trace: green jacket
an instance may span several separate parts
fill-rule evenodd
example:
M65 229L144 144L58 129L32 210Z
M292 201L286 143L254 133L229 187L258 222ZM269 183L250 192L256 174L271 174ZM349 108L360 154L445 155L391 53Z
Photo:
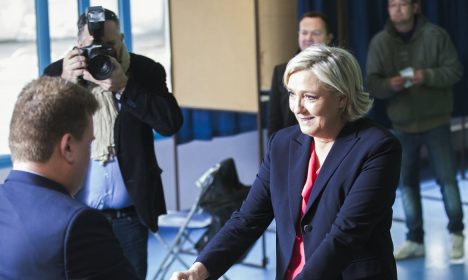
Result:
M387 99L387 113L392 123L394 128L410 133L426 131L449 122L453 107L453 99L452 86L461 79L463 72L456 50L447 32L441 28L431 23L423 16L419 14L414 32L409 42L404 43L389 20L384 29L371 40L367 60L367 78L369 90L372 96L381 99ZM399 71L408 67L415 69L423 69L424 81L422 85L411 87L395 93L390 87L389 81L391 77L398 75Z

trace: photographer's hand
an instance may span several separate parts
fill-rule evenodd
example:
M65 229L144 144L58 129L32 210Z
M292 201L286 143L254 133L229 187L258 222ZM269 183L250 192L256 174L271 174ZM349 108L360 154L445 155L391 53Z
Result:
M101 81L94 79L90 73L86 70L84 70L83 75L83 79L90 81L95 84L106 90L113 92L118 92L122 94L127 84L128 79L126 75L123 71L121 66L115 58L111 57L110 58L114 67L114 69L111 75L108 79L102 80Z
M81 49L75 48L68 53L63 59L62 69L62 73L61 78L65 79L71 82L76 83L78 82L80 76L82 76L84 72L87 65L85 57L81 55Z

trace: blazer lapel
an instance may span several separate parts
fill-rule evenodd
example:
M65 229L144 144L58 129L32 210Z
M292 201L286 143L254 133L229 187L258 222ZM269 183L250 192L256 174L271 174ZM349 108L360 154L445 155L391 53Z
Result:
M305 182L308 163L310 156L310 149L312 138L301 133L299 137L291 140L289 148L288 189L288 193L290 213L292 221L294 221L294 225L299 218L300 210L302 203L302 198L301 194Z
M312 191L308 201L306 211L304 217L308 214L308 212L323 190L333 174L343 160L350 151L359 138L356 136L354 128L353 130L354 125L348 123L337 138L324 163L321 168L321 169L312 189Z

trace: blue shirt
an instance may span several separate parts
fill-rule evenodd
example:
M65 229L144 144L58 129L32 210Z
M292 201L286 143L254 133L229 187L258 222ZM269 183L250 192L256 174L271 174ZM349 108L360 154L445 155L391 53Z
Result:
M106 162L104 166L97 161L91 159L87 176L83 183L83 187L75 197L80 201L92 208L99 209L121 209L133 205L133 203L126 188L118 162L117 156L114 160ZM122 106L119 102L121 95L117 93L114 97L116 108L119 112Z
M118 162L117 157L113 161L107 162L104 166L99 162L91 159L88 173L83 183L83 188L75 196L78 200L95 209L119 209L134 205L125 186Z

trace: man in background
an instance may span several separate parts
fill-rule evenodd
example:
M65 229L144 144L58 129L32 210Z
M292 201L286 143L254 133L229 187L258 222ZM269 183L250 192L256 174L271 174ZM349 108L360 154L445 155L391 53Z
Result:
M451 259L460 259L464 257L463 213L456 173L454 154L451 138L450 119L453 107L453 98L452 87L462 76L462 67L458 59L457 53L446 31L428 21L423 15L419 14L419 2L415 0L388 0L389 21L384 29L373 38L370 44L367 63L367 75L370 92L377 98L386 99L388 116L391 120L395 135L400 139L403 151L400 181L400 187L408 232L406 241L395 252L396 260L425 256L424 237L419 173L420 167L420 153L422 146L426 146L441 190L446 212L449 220L448 229L451 235Z
M53 63L45 69L44 75L59 76L69 81L85 85L95 95L101 107L94 116L94 131L95 139L92 144L91 161L88 175L81 192L77 194L77 198L89 206L98 210L105 215L112 224L113 229L122 246L124 253L139 275L140 279L145 279L147 270L147 252L148 230L157 231L158 216L166 213L166 209L161 176L161 170L156 159L154 147L153 129L162 135L168 136L176 133L183 123L181 111L173 95L168 92L165 69L161 65L146 57L128 52L123 42L123 35L120 31L119 21L114 12L100 7L91 7L79 17L77 45L63 59ZM110 67L98 68L110 73L106 78L92 73L94 68L90 58L89 46L98 43L111 50L107 57L112 63ZM94 22L102 18L102 22Z
M283 84L283 75L285 71L287 63L275 65L271 85L269 106L268 127L268 136L277 131L283 128L297 124L296 118L289 108L289 95ZM330 31L327 15L321 13L312 11L304 14L300 20L298 34L298 40L299 50L301 51L314 44L330 44L333 39L333 35Z
M9 145L13 162L13 167L4 184L0 186L0 279L137 279L135 272L123 254L122 250L107 220L97 211L87 207L73 198L75 194L80 188L88 167L91 142L94 138L92 117L98 106L97 101L86 89L59 78L44 77L27 84L18 97L10 124Z

